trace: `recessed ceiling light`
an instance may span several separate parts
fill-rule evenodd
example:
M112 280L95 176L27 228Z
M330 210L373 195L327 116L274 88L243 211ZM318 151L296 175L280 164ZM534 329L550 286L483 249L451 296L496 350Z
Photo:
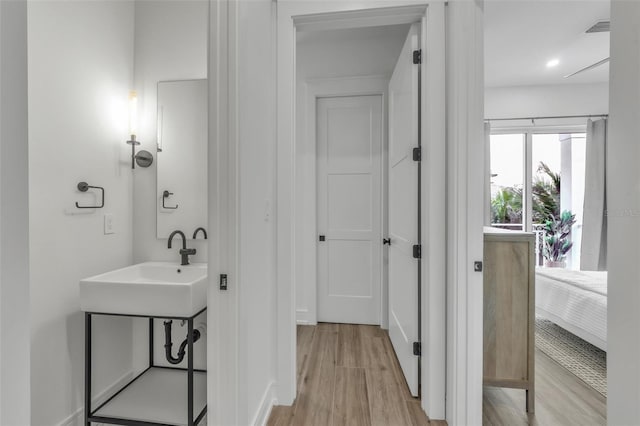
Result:
M556 67L559 63L560 61L557 59L553 59L549 61L548 61L546 65L547 69L548 68Z

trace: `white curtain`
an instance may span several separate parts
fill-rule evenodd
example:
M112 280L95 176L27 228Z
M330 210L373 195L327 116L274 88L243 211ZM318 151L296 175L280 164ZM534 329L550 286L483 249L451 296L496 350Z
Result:
M484 184L485 190L484 218L484 226L491 226L491 179L490 156L490 141L491 125L487 120L484 127L485 135L485 157L484 161L485 167L485 180Z
M587 126L586 147L585 188L580 270L588 270L601 271L607 269L606 254L607 233L606 202L606 151L607 119L595 120L597 121L588 120Z

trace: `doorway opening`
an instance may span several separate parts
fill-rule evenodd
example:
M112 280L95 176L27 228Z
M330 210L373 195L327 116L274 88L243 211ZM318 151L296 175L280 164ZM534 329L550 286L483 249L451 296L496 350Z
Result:
M509 301L493 294L501 279L485 280L484 297L485 316L483 417L486 423L521 424L604 424L607 420L607 309L607 224L605 183L608 110L609 52L609 28L594 33L589 25L577 23L595 21L609 25L610 5L605 2L580 5L566 4L561 9L535 4L499 7L488 3L485 12L485 144L488 162L485 171L485 223L493 228L501 228L504 236L527 233L533 253L527 263L532 294L515 296ZM501 335L492 312L517 311L515 307L522 302L529 302L527 325L530 340L525 357L510 344L506 352L501 350L494 337ZM530 22L543 15L564 23L569 15L576 28L550 26L543 41L531 38ZM547 51L544 43L563 56L547 59L544 73L534 71L536 54ZM526 360L531 366L531 371L517 378L506 369ZM524 392L514 387L521 377L528 379L531 390L525 403ZM514 260L503 256L492 269L501 272ZM485 236L485 247L497 247L493 236ZM485 272L491 275L489 257L485 249ZM518 354L506 362L506 354ZM502 314L501 323L509 323Z
M305 88L300 82L298 64L307 53L314 61L311 69L316 72L327 68L326 56L334 50L344 52L348 43L339 39L321 49L319 54L311 54L312 48L303 49L297 44L325 32L325 36L335 36L342 31L353 32L382 27L388 31L395 26L406 26L401 38L403 48L411 25L416 24L416 41L430 50L435 58L413 72L422 78L423 86L414 90L427 102L422 113L411 118L428 130L405 144L411 144L411 152L407 152L412 159L419 142L425 142L433 155L428 157L427 175L422 175L423 201L402 209L401 213L411 209L418 222L417 206L430 205L429 214L423 213L420 219L427 225L411 239L411 257L421 237L435 247L443 247L445 238L442 225L445 219L444 162L444 111L441 107L445 98L442 82L444 74L444 7L440 4L430 6L428 15L426 5L417 6L407 3L389 8L343 10L322 2L290 2L278 6L278 103L277 204L278 350L278 399L282 405L291 405L296 399L297 369L296 356L303 357L300 353L296 354L297 325L318 324L318 297L316 284L319 273L318 246L327 242L329 232L323 233L318 229L317 147L315 122L318 103L326 103L328 98L363 97L382 97L383 111L390 105L389 81L393 71L374 73L370 68L360 73L350 72L342 75L315 76ZM415 366L422 357L425 365L421 374L410 374L416 384L421 379L429 398L419 401L423 410L435 414L435 418L444 418L445 358L445 263L441 252L437 250L420 259L411 258L417 275L418 265L427 265L421 282L422 292L419 298L418 279L413 284L414 295L405 298L411 300L415 315L407 315L417 318L418 300L427 308L420 324L425 331L421 333L416 319L412 329L402 337L408 347L403 352L412 356ZM394 187L388 171L393 142L382 139L382 188L380 196L382 235L369 237L382 247L384 237L389 237L393 214L385 221L385 205L393 206L389 189ZM391 329L386 272L380 278L379 303L379 319L371 321ZM345 55L339 65L366 66L364 51L359 50ZM383 264L391 259L389 248L385 246L375 268L383 269ZM421 356L419 343L422 338L428 339L428 353ZM414 180L415 190L400 187L408 194L418 195L418 179ZM383 137L391 126L383 112ZM392 70L401 54L398 49L390 61ZM414 51L409 51L409 60L413 66ZM402 249L400 238L395 248L391 237L392 248ZM341 218L345 221L353 211L347 211ZM343 199L349 191L337 192ZM361 289L365 287L363 280L357 283ZM403 229L397 235L405 236L407 231ZM345 265L354 269L353 260ZM382 43L373 48L390 47Z
M296 208L297 242L296 311L299 337L311 335L309 347L298 343L298 384L304 400L311 379L306 359L315 359L334 339L345 357L335 360L336 369L354 367L378 378L386 371L396 371L385 385L389 393L408 396L397 401L401 417L408 417L406 402L417 403L420 392L420 191L420 159L416 152L420 147L420 23L409 23L311 31L298 30L296 34ZM362 402L373 412L382 408L379 401L369 398ZM372 388L362 396L381 392ZM375 384L370 379L364 386Z

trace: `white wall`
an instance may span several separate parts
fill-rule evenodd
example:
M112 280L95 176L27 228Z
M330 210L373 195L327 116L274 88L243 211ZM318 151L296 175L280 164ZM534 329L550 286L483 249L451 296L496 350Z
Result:
M138 139L142 142L138 149L147 149L154 157L154 163L148 168L137 168L134 174L134 232L133 241L134 263L150 260L161 261L179 261L178 246L167 250L167 234L162 240L156 237L156 175L157 157L156 153L157 133L157 82L171 80L202 79L207 77L207 48L208 0L136 0L135 5L135 68L134 87L138 91L139 129ZM192 262L206 262L207 257L206 244L199 236L199 240L189 241L188 247L195 247L198 253L190 258ZM195 229L180 229L190 238Z
M208 296L209 316L208 372L217 378L208 385L209 423L224 425L264 424L276 397L276 351L275 218L275 36L275 4L269 0L246 2L212 1L210 5L209 50L209 220L212 236L209 240L209 274L210 288ZM217 277L223 273L228 275L228 290L219 290Z
M30 424L30 363L29 358L30 340L28 216L24 213L28 211L27 92L27 15L26 2L0 2L0 223L0 425Z
M611 77L609 133L607 154L608 264L609 289L608 294L608 378L607 423L613 426L640 424L640 336L636 327L640 322L640 288L638 284L640 280L640 193L637 188L640 182L638 131L640 116L640 2L613 0L611 6Z
M276 296L275 278L275 226L274 217L275 195L275 66L275 24L272 19L272 2L268 0L239 2L238 8L237 61L239 73L237 77L237 108L242 112L237 121L238 140L239 230L238 262L239 266L238 289L241 302L239 306L239 389L240 400L238 424L260 424L273 401L275 388L275 357L276 343L275 334Z
M84 315L79 309L78 283L81 278L130 264L132 259L132 180L128 154L126 101L133 78L133 3L106 1L79 2L57 1L33 1L28 3L29 71L29 202L31 298L31 343L32 425L52 425L73 420L74 413L81 415L84 389ZM131 337L131 320L118 318L96 318L94 322L94 396L130 372L132 367ZM75 185L81 181L104 187L106 192L105 209L81 210L75 208L74 202L89 203L95 200L91 195L78 192ZM114 215L115 234L103 234L103 216L106 212Z
M570 115L606 114L609 110L609 88L607 83L595 83L591 84L577 84L538 86L490 87L485 88L485 118L509 118Z
M310 31L297 33L297 49L296 58L298 71L303 79L331 78L351 76L385 75L390 76L393 72L403 43L409 30L409 25L402 25L337 29L329 31Z

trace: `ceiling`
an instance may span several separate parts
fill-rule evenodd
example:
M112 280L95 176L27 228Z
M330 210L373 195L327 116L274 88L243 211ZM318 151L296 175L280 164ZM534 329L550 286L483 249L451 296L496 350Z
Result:
M596 83L607 83L609 76L609 64L603 65L569 78L563 77L609 57L609 33L584 33L596 22L609 19L610 0L486 0L484 21L485 29L485 86L492 87ZM391 75L400 49L408 31L408 25L301 32L297 34L298 50L297 58L300 69L309 78L321 78L368 74ZM561 62L555 68L547 68L546 63L552 59L557 59Z
M600 20L608 20L610 15L610 4L607 0L485 0L485 87L599 83L608 82L610 65L606 64L569 78L564 76L609 57L609 32L585 34L587 29ZM552 59L559 59L559 65L553 68L547 68L546 63Z
M391 25L387 26L366 27L350 29L340 29L328 31L310 31L297 33L297 50L296 57L299 73L306 78L332 78L336 77L372 75L391 76L409 30L409 25Z

